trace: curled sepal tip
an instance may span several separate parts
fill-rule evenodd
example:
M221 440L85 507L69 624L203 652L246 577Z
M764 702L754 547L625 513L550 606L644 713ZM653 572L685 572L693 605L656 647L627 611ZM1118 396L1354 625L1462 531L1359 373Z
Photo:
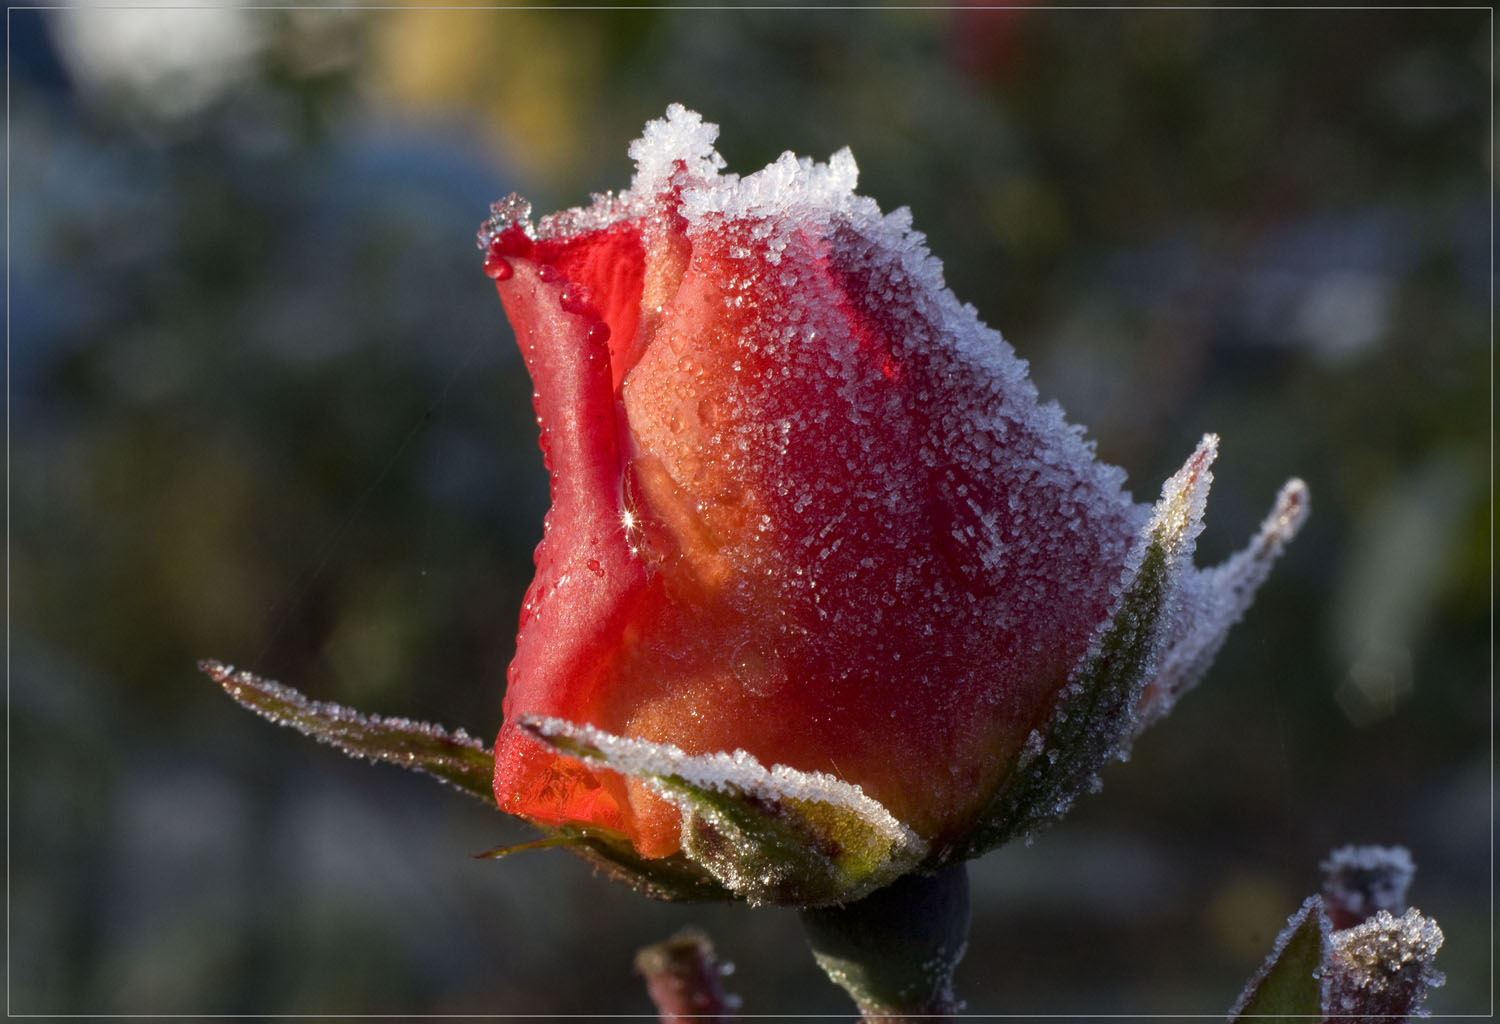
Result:
M753 904L812 906L851 901L886 885L916 865L927 852L923 841L859 788L822 773L798 771L782 765L766 768L744 751L692 756L673 746L615 736L599 729L554 718L526 717L519 722L523 729L567 755L639 780L678 806L682 817L682 853L732 894Z
M431 723L369 715L335 703L314 701L292 688L212 660L203 660L197 667L238 703L277 724L286 726L337 748L352 757L390 763L430 775L494 807L492 784L493 764L490 748L459 729L451 731Z
M1167 640L1154 675L1149 683L1137 717L1137 733L1169 711L1175 700L1201 680L1233 625L1243 617L1255 595L1289 541L1299 532L1309 513L1309 491L1304 481L1293 477L1281 489L1273 505L1250 544L1216 567L1185 573L1181 581L1177 612L1170 624Z

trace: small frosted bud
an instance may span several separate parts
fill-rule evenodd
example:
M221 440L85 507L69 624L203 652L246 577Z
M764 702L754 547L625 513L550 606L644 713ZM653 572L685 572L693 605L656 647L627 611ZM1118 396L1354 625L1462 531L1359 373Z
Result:
M1331 951L1324 968L1326 1021L1332 1024L1378 1016L1400 1020L1419 1012L1428 989L1440 986L1445 978L1431 966L1444 937L1436 922L1412 908L1399 918L1382 909L1362 924L1331 934Z
M1333 851L1320 867L1324 873L1323 894L1326 910L1335 929L1352 928L1381 910L1399 914L1406 909L1406 894L1415 870L1409 851L1402 847L1363 846L1347 845Z
M722 979L731 972L732 966L718 961L711 942L704 934L692 929L685 929L669 939L643 948L637 953L634 963L636 971L644 977L648 993L657 1008L661 1024L677 1024L688 1021L722 1024L733 1019L730 1011L738 1001L723 990Z

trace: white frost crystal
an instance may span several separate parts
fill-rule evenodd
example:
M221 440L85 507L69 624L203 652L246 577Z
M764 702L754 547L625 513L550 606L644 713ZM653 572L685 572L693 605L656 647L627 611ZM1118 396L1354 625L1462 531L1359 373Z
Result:
M1401 1017L1419 1011L1428 989L1442 985L1445 978L1431 966L1445 939L1435 920L1412 908L1398 918L1383 909L1361 924L1331 934L1331 954L1325 968L1326 1008L1332 1019L1378 1015Z

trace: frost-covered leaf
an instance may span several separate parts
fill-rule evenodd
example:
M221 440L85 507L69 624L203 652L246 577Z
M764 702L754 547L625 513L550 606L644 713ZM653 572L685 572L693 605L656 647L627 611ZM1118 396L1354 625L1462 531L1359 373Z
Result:
M1163 494L1126 563L1125 579L1114 611L1100 629L1061 693L1046 730L1035 732L1009 772L977 827L966 839L958 856L974 856L1019 834L1029 834L1063 815L1082 792L1097 785L1097 774L1111 755L1119 754L1136 731L1135 713L1177 606L1180 580L1190 571L1194 541L1201 530L1205 500L1212 478L1209 468L1217 451L1217 437L1207 434L1182 469L1164 484Z
M780 765L767 769L744 751L693 756L671 746L615 736L593 727L550 718L525 718L520 726L566 755L639 779L677 805L682 813L682 841L684 853L735 895L752 903L815 905L854 900L888 883L915 865L926 851L922 841L859 788L822 773L802 772Z
M1325 1020L1331 1024L1351 1023L1376 1016L1398 1021L1420 1012L1428 990L1444 983L1443 975L1431 966L1445 938L1436 921L1411 908L1399 918L1382 909L1359 925L1331 933L1331 949L1323 971Z
M1239 1000L1229 1014L1230 1022L1266 1017L1300 1017L1318 1019L1322 1016L1323 996L1320 974L1330 950L1330 928L1320 897L1312 896L1292 916L1276 941L1271 954L1256 975L1251 978Z
M368 715L335 703L313 701L295 689L215 661L205 660L198 667L241 705L278 724L292 728L339 749L349 756L390 763L429 774L494 807L492 783L493 761L489 747L460 729L451 732L434 724Z
M1340 929L1357 925L1381 910L1399 914L1406 909L1406 893L1416 870L1409 852L1403 847L1361 846L1347 845L1333 851L1320 867L1324 874L1322 894L1333 926Z

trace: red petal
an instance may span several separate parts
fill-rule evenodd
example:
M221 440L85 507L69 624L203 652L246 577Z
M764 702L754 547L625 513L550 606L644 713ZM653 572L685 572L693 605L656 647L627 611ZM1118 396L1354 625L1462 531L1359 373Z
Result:
M644 251L638 230L628 223L573 238L539 243L535 251L536 261L554 266L563 277L584 289L598 317L608 326L612 387L617 391L624 377L639 356L633 345L636 338L645 265Z
M587 821L624 831L628 824L624 790L618 779L599 779L575 762L560 758L512 725L523 690L525 712L588 720L599 673L605 670L636 605L650 596L645 568L631 554L622 526L622 466L609 344L598 317L564 310L563 293L570 283L544 263L512 256L513 275L496 283L534 384L542 451L551 476L551 506L536 555L537 574L526 596L505 705L507 725L497 741L496 796L503 810L543 822ZM630 288L629 275L594 275L589 282L598 286L604 307L613 310L628 301L618 296ZM589 261L582 246L566 254L573 269L604 266L600 260ZM613 249L628 248L629 240L610 236L605 243Z

